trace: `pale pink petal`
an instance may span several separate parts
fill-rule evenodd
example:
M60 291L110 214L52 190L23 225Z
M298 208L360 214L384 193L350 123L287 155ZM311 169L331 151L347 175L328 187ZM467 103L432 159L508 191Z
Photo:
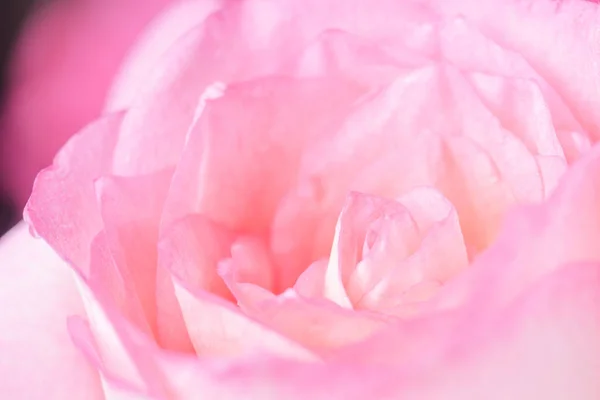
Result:
M270 291L275 290L274 285L274 266L270 258L269 250L265 240L257 237L243 236L235 240L231 247L231 260L232 268L225 273L231 274L231 278L237 282L251 283ZM229 289L231 287L228 283Z
M0 240L0 309L0 390L3 397L15 399L61 399L72 398L103 399L98 375L88 364L72 343L67 331L67 317L72 314L79 314L84 312L69 266L42 240L32 238L25 224L21 223Z
M439 396L451 394L445 398L485 397L491 394L498 399L515 398L536 398L557 399L566 398L593 399L600 395L598 359L600 355L600 344L597 339L600 332L600 269L598 264L587 265L575 264L560 269L529 288L506 308L493 316L491 323L481 323L479 327L471 327L470 332L462 331L463 343L447 353L447 359L450 363L440 375L440 380L417 391ZM479 310L482 304L474 303L468 306ZM509 384L502 384L508 377L512 377ZM478 313L471 312L471 318ZM462 334L458 330L455 335Z
M133 104L138 92L147 84L146 80L172 46L186 33L203 22L208 16L222 6L223 0L187 0L175 2L172 6L166 8L144 31L130 51L114 80L106 101L105 111L117 111L129 108Z
M399 75L409 73L412 69L421 67L429 62L429 58L409 49L401 47L391 52L387 52L375 42L340 29L326 29L316 39L308 44L298 55L294 55L290 61L281 67L284 72L298 77L343 76L368 87L376 88L389 83Z
M223 297L231 299L231 295L224 282L218 274L218 262L230 257L230 249L235 237L233 233L203 216L199 215L190 215L161 230L158 247L157 296L157 320L159 341L170 348L185 349L191 349L191 345L172 282L173 276L182 281L189 288L196 290L206 290Z
M115 371L111 371L103 361L99 351L99 346L87 320L78 316L74 316L68 319L68 327L74 344L86 358L88 363L93 367L97 369L100 379L103 398L107 400L129 400L146 398L147 393L147 389L136 384L119 375Z
M580 261L600 261L600 252L596 244L600 237L600 215L598 211L598 186L600 170L600 148L596 147L586 157L569 169L553 195L548 202L540 206L521 207L508 215L502 233L495 244L478 259L465 273L454 279L440 295L439 304L446 307L485 300L486 304L501 304L515 296L527 285L534 281L542 275L552 271L566 263Z
M40 173L36 179L33 191L25 210L25 217L37 234L46 240L60 256L82 271L87 271L90 259L90 242L102 229L102 221L96 202L94 187L94 180L110 171L113 151L123 117L122 113L110 114L86 127L69 141L56 157L53 165Z
M387 384L391 398L437 399L492 398L544 398L557 399L568 398L595 399L600 393L598 359L600 348L597 338L600 328L597 316L600 309L600 269L597 264L589 265L575 264L551 273L500 309L489 309L478 303L473 303L455 314L433 316L425 320L410 322L358 346L342 356L338 361L355 365L357 359L374 366L387 365L396 376L394 385Z
M527 147L531 153L546 156L563 156L563 151L557 137L551 116L549 107L539 86L535 81L523 79L510 79L503 77L480 73L467 74L467 78L484 104L498 119L505 129L515 134Z
M437 73L436 68L421 68L406 76L402 76L383 89L359 101L331 136L322 137L310 144L303 157L297 186L288 192L275 216L272 229L272 248L277 261L291 270L303 270L314 260L326 256L330 250L337 218L349 189L393 198L415 185L429 184L435 179L445 164L441 157L441 142L436 135L418 127L423 119L433 120L428 110L438 96ZM411 171L398 179L397 170Z
M544 184L536 158L520 140L501 127L497 118L483 105L462 73L452 66L435 65L416 70L360 101L332 137L322 137L312 143L304 154L297 185L285 197L275 216L272 231L272 247L276 261L293 271L306 268L312 260L325 256L334 234L336 219L348 191L353 190L394 198L417 186L436 186L457 208L469 252L475 254L489 245L494 238L505 209L517 201L530 202L543 200L545 193ZM547 174L549 182L557 175L556 168L548 168Z
M368 255L374 246L381 245L390 245L382 252L392 257L401 259L411 255L418 245L420 240L419 229L409 212L402 204L393 200L357 193L351 193L348 198L339 218L326 274L324 291L325 297L344 307L352 308L353 302L359 300L365 289L360 287L363 283L368 286L374 286L373 276L378 277L384 274L391 266L385 262L376 262L368 267L363 269L359 262ZM380 235L386 237L390 235L389 241L379 240Z
M339 348L365 340L388 325L385 317L358 311L354 311L343 308L336 304L324 299L319 300L302 298L298 296L292 291L288 291L277 297L265 298L260 301L255 297L253 304L244 303L244 310L252 317L275 330L313 350L319 354L326 356Z
M513 1L499 2L463 0L439 1L430 1L446 15L462 14L483 32L502 46L520 54L535 70L544 79L554 88L571 110L573 114L589 134L596 136L600 126L600 99L597 95L597 88L600 84L594 71L598 68L592 55L597 53L597 26L600 15L597 10L597 5L584 1L541 1L533 2Z
M326 259L321 259L312 263L298 278L293 288L295 292L304 297L309 298L321 298L324 294L325 277L329 261Z
M137 93L123 126L116 149L114 169L118 174L131 175L150 172L175 165L178 161L185 142L188 129L192 123L196 105L200 96L209 85L216 81L228 83L232 81L245 80L274 72L289 55L297 52L304 41L300 39L306 30L289 30L289 15L293 10L279 3L269 3L254 0L245 2L226 2L220 10L212 14L176 41L157 64L148 78L145 86Z
M175 294L180 305L185 323L195 350L201 356L237 356L260 352L266 352L296 359L309 360L315 360L315 355L292 340L248 317L232 304L225 300L202 290L196 290L192 291L174 280Z
M230 289L234 295L241 309L244 313L276 331L318 353L325 355L337 348L363 340L384 327L386 323L385 318L345 309L323 298L322 293L315 299L298 296L294 290L289 289L277 296L252 282L253 275L245 275L243 271L245 260L235 256L231 259L227 260L220 265L221 272ZM324 272L322 270L319 278L322 286ZM314 290L313 286L308 290Z
M157 246L159 225L163 207L169 187L172 170L165 170L150 175L133 178L113 177L103 177L96 181L95 186L98 202L104 225L104 230L112 257L120 270L123 278L133 289L143 309L148 324L156 333L156 284Z
M152 361L152 354L146 351L149 339L145 334L139 331L119 314L111 300L89 286L84 277L74 274L79 292L84 304L89 323L77 317L69 321L69 330L74 342L88 358L89 362L97 368L101 374L104 382L108 378L114 378L125 384L129 390L137 391L151 396L164 395L164 390L162 378L156 366Z
M514 79L527 82L538 88L543 97L543 102L548 105L554 127L559 132L577 130L582 130L581 125L574 116L569 106L552 85L545 81L520 53L509 48L504 47L487 36L473 24L473 20L465 18L464 14L470 10L453 11L440 27L440 49L444 58L465 72L497 77L493 79L509 82ZM540 121L526 119L523 123L536 124ZM508 110L515 109L512 105L504 103ZM563 142L560 134L561 144L568 143L568 137ZM546 129L540 132L545 133Z
M97 293L105 298L110 299L114 305L125 318L147 334L152 335L152 328L144 312L144 309L136 290L135 283L130 278L130 272L123 265L116 262L110 247L109 242L105 233L101 231L93 240L90 246L90 254L91 260L87 277L89 286L93 288Z
M296 79L271 77L228 87L222 97L208 101L196 125L191 131L175 175L166 212L168 218L176 218L187 213L202 213L232 229L263 233L267 230L280 199L294 181L302 152L306 144L325 131L345 114L360 92L356 86L340 79Z
M181 397L192 397L197 393L223 399L243 397L253 399L275 398L298 399L362 399L366 398L431 400L440 399L456 400L469 398L514 399L542 398L555 399L572 398L593 400L600 395L597 360L600 349L597 339L600 329L598 317L599 305L600 268L596 265L573 265L546 278L502 311L489 316L469 321L467 325L456 325L454 331L437 331L434 324L424 325L413 333L414 339L421 338L421 345L411 358L401 358L388 350L387 361L366 362L377 348L383 353L391 343L410 349L411 342L401 341L407 334L401 330L394 330L388 339L393 342L372 342L346 357L326 364L301 363L285 360L257 357L231 362L192 362L180 359L162 359L162 368L169 372L171 389Z
M189 287L209 291L222 296L228 296L227 288L219 276L217 268L219 261L230 257L230 250L235 238L234 233L202 215L190 215L176 222L161 232L161 240L159 244L159 260L161 267L166 268Z
M425 301L432 297L443 284L450 280L467 267L469 262L457 214L451 204L438 192L430 188L417 188L398 200L406 208L420 230L420 243L412 253L404 257L393 249L402 245L402 237L389 234L394 231L389 231L379 237L381 243L375 246L357 267L355 273L350 280L349 287L354 287L361 295L355 304L359 307L382 310L392 308L404 303L408 305ZM382 264L386 267L379 271L365 280L366 273L376 270L370 266ZM366 269L361 276L360 272L362 267ZM393 314L399 313L397 309Z

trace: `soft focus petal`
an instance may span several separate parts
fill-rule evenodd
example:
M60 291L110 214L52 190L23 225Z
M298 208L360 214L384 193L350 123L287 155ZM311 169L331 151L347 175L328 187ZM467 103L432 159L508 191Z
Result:
M2 128L0 162L3 171L2 184L19 208L23 207L28 197L36 174L50 164L57 151L69 138L92 120L99 117L112 80L122 61L144 27L170 0L56 0L39 4L39 9L27 23L21 37L17 43L9 71L6 106L2 110Z
M0 240L0 309L0 391L4 397L14 399L103 399L97 372L87 363L78 350L74 347L67 330L67 317L84 312L69 266L61 260L49 246L40 239L32 238L25 224L21 223Z
M176 2L165 10L148 26L129 53L119 72L114 80L106 102L105 111L117 111L129 108L132 104L139 90L146 84L146 80L153 70L172 45L186 33L198 25L213 12L219 9L223 0L186 0Z

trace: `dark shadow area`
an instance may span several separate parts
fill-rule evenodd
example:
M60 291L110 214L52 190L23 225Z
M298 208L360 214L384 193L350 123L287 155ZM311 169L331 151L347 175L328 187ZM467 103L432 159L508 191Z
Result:
M24 20L28 12L36 1L35 0L0 0L0 113L1 108L4 103L6 83L7 68L10 55ZM0 193L0 236L11 227L21 218L20 212L17 212L8 199L3 193ZM7 173L4 171L0 171L0 174ZM37 1L39 4L43 1Z

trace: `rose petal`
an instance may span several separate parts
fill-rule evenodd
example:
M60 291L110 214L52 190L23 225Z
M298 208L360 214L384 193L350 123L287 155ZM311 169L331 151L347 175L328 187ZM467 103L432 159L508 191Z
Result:
M440 305L450 306L472 302L479 303L484 299L489 306L506 301L516 295L524 287L536 279L566 263L580 261L600 261L600 252L595 244L600 235L600 216L598 212L598 187L600 168L600 148L596 147L583 159L570 168L553 195L548 202L536 207L521 207L508 216L502 233L497 242L462 275L452 281L440 295Z
M551 1L529 2L512 1L504 2L454 1L436 1L432 3L446 15L462 14L478 27L484 33L502 46L520 54L558 93L587 132L594 135L600 131L600 114L598 105L600 101L596 94L596 89L600 83L595 73L596 66L589 54L595 54L597 43L595 39L597 32L598 13L595 5L590 2L580 1L555 2Z
M186 287L196 290L205 290L231 299L231 295L217 271L218 262L230 256L230 249L234 239L233 233L203 216L199 215L190 215L161 230L158 247L157 296L157 321L159 332L159 340L170 348L182 349L191 349L191 345L172 282L173 276L185 283Z
M295 359L314 360L315 356L310 352L288 338L264 326L245 315L232 304L222 299L201 290L191 291L175 280L174 284L176 297L181 307L184 320L196 353L202 356L238 356L253 352L264 351Z
M277 262L292 271L304 270L312 260L326 256L330 249L337 218L349 189L393 198L414 185L428 184L434 180L444 164L440 161L440 143L436 136L424 130L418 135L413 133L418 130L416 120L430 106L437 91L435 80L436 68L422 68L398 79L388 86L358 102L333 135L319 138L312 143L303 156L298 184L288 192L275 216L272 229L272 246ZM402 170L410 164L409 172L399 179L395 171ZM430 160L424 164L421 160Z
M103 399L102 392L97 374L87 363L71 342L67 331L66 320L69 315L83 313L83 308L69 268L44 241L31 237L25 224L22 223L2 238L0 242L1 256L0 279L3 283L0 287L0 327L0 377L0 390L7 398L54 399L76 398Z
M167 170L144 176L138 176L134 178L114 177L102 177L95 184L99 207L104 225L104 230L112 256L122 274L124 281L131 285L144 311L145 317L153 332L156 332L156 275L158 230L163 207L170 184L172 170Z
M557 131L579 131L583 129L573 114L569 106L552 85L545 81L527 61L522 54L509 48L504 47L499 43L494 41L475 26L473 20L464 17L466 9L461 11L462 16L455 16L451 14L450 18L444 22L440 29L440 47L444 58L464 71L475 75L482 74L495 77L500 80L509 82L515 80L528 83L538 88L543 96L543 101L548 104L554 126ZM537 123L540 121L531 121L527 118L524 123ZM515 108L511 105L504 103L508 110ZM563 146L567 141L562 141Z
M406 323L359 345L342 355L338 362L351 362L354 366L357 359L376 366L387 365L396 373L395 385L387 385L391 397L427 399L447 398L456 399L488 397L495 398L566 398L576 393L578 398L592 399L600 393L597 378L599 372L597 362L600 347L596 338L600 329L598 315L600 304L600 268L597 264L589 265L578 264L565 267L546 276L500 309L491 310L479 303L472 303L457 313L440 315ZM509 376L510 384L502 384Z
M302 42L299 38L305 30L294 31L289 29L286 16L292 11L277 3L264 3L254 0L247 2L226 2L223 7L177 40L153 71L147 85L138 93L126 118L116 147L114 169L116 173L126 175L151 172L175 165L179 160L189 126L192 124L195 107L199 96L213 82L241 81L274 72L289 55L297 51Z
M223 276L243 312L260 322L291 339L322 355L326 355L336 348L360 341L368 337L385 326L385 319L362 312L354 312L343 308L323 298L310 299L298 296L294 291L289 289L277 296L255 284L244 280L244 276L237 273L240 268L241 259L235 257L221 264Z
M256 233L265 233L282 195L287 191L297 172L300 157L304 148L315 136L319 135L346 112L359 93L356 87L341 80L325 79L313 79L297 80L285 78L266 78L229 87L222 97L208 102L198 122L190 133L181 159L178 165L170 195L172 202L167 205L167 218L174 219L188 213L202 213L232 229Z
M86 313L89 319L89 329L83 329L81 324L74 325L70 323L70 328L77 328L70 331L75 343L81 346L85 344L88 351L90 350L90 343L95 342L96 361L101 363L100 367L137 390L152 394L160 393L163 389L161 380L157 378L157 372L151 362L143 362L150 357L139 351L134 342L137 336L141 336L142 332L135 334L135 328L129 326L129 322L123 319L111 303L110 299L104 298L100 292L91 287L84 277L75 274L77 287L84 304Z
M58 150L69 138L92 120L101 116L102 106L112 79L136 38L147 24L166 4L175 2L170 0L149 0L97 1L60 0L45 3L31 10L11 54L12 61L6 71L6 102L3 101L0 155L3 173L1 179L4 187L18 208L24 207L36 175L40 170L47 167Z
M56 157L53 166L41 172L36 179L32 194L25 210L25 217L39 236L43 237L55 250L63 258L82 271L87 271L90 258L90 242L102 229L102 220L96 204L93 181L110 171L113 150L124 114L117 113L109 115L91 124L70 140Z
M418 245L420 238L418 229L408 210L401 204L395 201L373 196L356 193L351 193L339 217L328 266L325 277L325 297L344 307L352 308L354 302L360 299L365 289L360 287L363 283L367 286L374 285L373 278L385 274L385 270L391 266L385 262L376 262L364 269L359 263L366 255L364 249L361 255L359 244L368 241L370 235L380 236L395 235L394 239L384 243L390 245L385 252L393 258L397 257L401 259L411 254ZM372 225L379 223L381 231L377 232ZM377 246L377 240L372 244Z
M100 295L110 300L124 317L137 326L147 334L152 335L152 328L146 316L135 287L135 282L129 279L131 274L127 269L124 269L123 263L118 264L115 260L110 248L109 242L104 231L95 237L90 246L90 255L91 259L88 276L88 284Z
M326 259L320 259L311 264L298 278L293 288L298 295L308 298L320 298L324 296L325 277L329 261Z
M231 363L213 362L194 363L182 360L163 360L163 368L168 371L173 391L184 397L200 393L217 398L276 398L303 399L307 397L319 399L405 398L409 399L522 398L566 398L595 399L599 394L597 358L600 350L597 338L600 328L597 316L599 304L600 268L596 265L574 265L547 277L502 312L459 326L451 337L448 331L429 330L435 325L423 325L407 343L417 343L418 336L423 339L411 358L399 358L389 344L400 344L410 351L410 346L399 338L407 335L395 329L386 341L371 341L343 358L324 364L300 363L294 361L256 357ZM363 362L372 357L377 347L388 356L388 361ZM441 352L428 352L434 346ZM505 384L509 377L511 384Z
M237 239L231 246L231 259L225 261L230 261L229 266L225 266L228 271L220 271L221 276L227 275L229 280L228 285L231 291L230 282L234 281L254 284L269 291L273 291L274 275L274 267L272 263L266 241L256 237L243 236ZM219 269L223 266L222 262L219 266Z
M324 256L334 234L335 222L347 191L352 190L395 198L417 186L435 186L451 200L458 210L465 239L471 253L482 251L495 237L499 223L507 207L516 201L529 202L542 200L545 192L537 160L522 142L501 127L497 119L480 101L462 74L452 66L437 65L422 68L399 78L383 89L361 100L332 137L319 138L305 151L297 184L285 197L275 216L272 231L272 247L276 261L294 271L306 268L310 261ZM552 168L548 168L548 180L552 178ZM399 176L397 171L407 171ZM437 110L432 116L430 109Z
M350 279L349 287L359 291L358 299L355 303L357 307L381 310L396 307L401 304L419 302L427 300L446 282L450 280L467 267L469 262L457 214L452 205L438 192L430 188L417 188L399 199L400 203L406 207L420 232L420 243L413 253L403 257L391 249L403 242L401 238L388 235L381 235L382 245L372 250L358 266L354 274ZM387 267L377 272L373 265L382 264ZM358 273L362 267L366 268L362 280ZM375 273L368 280L364 280L364 275Z
M141 37L137 39L137 43L129 53L119 72L113 82L106 104L105 110L110 112L127 109L133 104L137 94L146 83L148 78L167 52L184 34L200 24L211 14L222 6L223 0L203 0L197 1L189 0L176 3L172 6L165 9L145 30Z

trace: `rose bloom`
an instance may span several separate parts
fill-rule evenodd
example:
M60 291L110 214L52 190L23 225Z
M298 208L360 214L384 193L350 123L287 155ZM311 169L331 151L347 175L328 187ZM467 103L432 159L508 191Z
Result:
M9 85L0 123L0 161L2 188L16 205L22 208L26 203L36 174L51 163L54 156L67 139L93 119L100 116L105 98L114 77L136 38L153 17L171 0L51 0L40 6L25 25L24 30L16 46L7 81Z
M597 4L581 1L469 0L225 0L180 2L160 16L117 76L102 117L81 130L38 177L25 212L26 221L3 239L0 299L0 394L14 399L599 399L600 387L600 149L593 146L600 134L600 14Z

